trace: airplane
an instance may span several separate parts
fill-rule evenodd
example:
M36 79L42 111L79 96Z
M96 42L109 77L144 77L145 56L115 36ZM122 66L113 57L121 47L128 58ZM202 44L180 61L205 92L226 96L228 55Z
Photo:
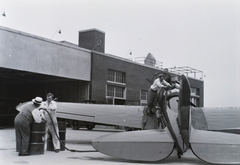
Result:
M164 97L164 106L162 116L165 126L164 128L158 128L158 121L157 114L152 117L145 115L146 107L142 106L109 105L103 104L90 104L74 103L58 102L57 118L61 118L87 122L95 124L102 124L129 127L138 129L138 131L124 132L103 136L92 140L92 146L98 151L104 154L114 157L129 160L143 161L150 162L159 161L165 159L170 156L174 149L176 148L179 158L189 149L200 159L206 162L217 164L240 164L240 108L213 108L195 107L190 101L190 87L188 79L185 75L181 75L181 85L179 93L173 93ZM142 122L145 118L148 122Z
M182 75L181 84L178 100L178 111L170 109L169 102L171 102L171 97L169 100L165 99L163 114L166 121L166 127L163 129L154 129L128 132L124 132L102 136L92 140L92 146L98 151L104 154L114 157L128 160L154 162L162 160L170 156L175 147L180 157L189 147L196 157L206 162L216 164L240 164L240 138L239 134L240 124L240 108L216 108L218 109L210 108L211 109L205 108L192 107L190 103L190 87L189 82L186 76Z

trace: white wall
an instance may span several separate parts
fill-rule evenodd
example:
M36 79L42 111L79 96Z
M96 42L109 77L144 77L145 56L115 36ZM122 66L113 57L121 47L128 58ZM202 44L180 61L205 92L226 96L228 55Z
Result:
M19 70L32 72L63 77L76 79L81 80L90 81L91 65L91 52L85 49L80 48L77 46L54 41L22 32L21 32L3 27L0 26L0 67Z

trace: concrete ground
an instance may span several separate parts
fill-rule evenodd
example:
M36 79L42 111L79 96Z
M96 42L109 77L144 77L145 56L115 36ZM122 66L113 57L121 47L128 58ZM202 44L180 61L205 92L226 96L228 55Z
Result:
M0 165L16 165L20 164L39 165L77 165L82 164L93 165L97 164L112 165L136 165L155 164L159 164L166 165L164 164L179 165L207 165L207 163L203 162L193 155L190 149L183 155L181 159L177 158L176 152L174 151L171 156L166 159L162 161L154 162L145 162L129 161L111 157L98 152L71 152L67 150L56 153L52 151L44 151L44 154L40 155L22 156L18 156L18 153L16 151L15 136L15 132L14 128L5 128L0 130ZM67 128L66 133L66 139L65 143L67 148L69 149L85 151L92 151L94 150L90 143L92 139L104 135L112 133L117 133L123 130L111 129L94 128L92 131L82 128L79 130L72 130L71 128Z

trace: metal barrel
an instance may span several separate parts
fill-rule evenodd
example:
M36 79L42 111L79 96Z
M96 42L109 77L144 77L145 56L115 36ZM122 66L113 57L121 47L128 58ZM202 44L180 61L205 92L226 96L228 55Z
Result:
M30 141L29 145L29 149L28 149L30 154L33 155L45 154L44 153L45 138L46 128L46 124L45 122L41 123L37 123L33 122L31 126Z
M65 146L66 134L66 122L65 120L61 121L62 120L58 121L59 134L60 142L60 150L63 151L65 150ZM54 149L52 139L51 133L48 132L47 147L47 151L54 151Z

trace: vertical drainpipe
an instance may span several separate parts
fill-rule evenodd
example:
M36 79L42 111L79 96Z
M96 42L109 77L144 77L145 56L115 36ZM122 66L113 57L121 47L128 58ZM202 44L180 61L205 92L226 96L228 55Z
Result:
M90 78L89 91L89 100L92 100L92 76L93 78L92 74L93 76L92 70L93 72L93 52L91 49L91 63L90 70L91 68L90 73Z

